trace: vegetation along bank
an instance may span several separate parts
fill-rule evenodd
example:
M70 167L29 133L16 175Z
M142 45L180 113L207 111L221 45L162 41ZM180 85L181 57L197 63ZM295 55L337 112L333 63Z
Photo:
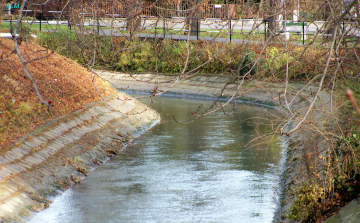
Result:
M359 126L359 117L345 95L345 88L351 89L357 101L360 96L360 84L352 79L360 69L356 59L359 52L357 48L338 48L329 58L329 45L320 45L310 46L285 45L278 41L270 44L253 44L245 45L198 41L188 42L153 39L147 40L113 37L97 36L96 50L83 47L93 40L90 35L79 38L74 35L69 37L60 33L44 35L40 40L41 44L85 65L94 58L96 60L95 67L112 71L119 71L132 74L136 73L145 78L145 82L158 80L160 74L183 74L181 81L186 82L190 77L186 72L195 72L198 79L209 76L228 79L220 87L226 86L219 97L228 97L227 91L235 91L234 87L242 83L242 76L246 75L246 84L240 87L237 96L248 94L245 98L255 101L264 99L255 97L253 92L249 93L247 89L263 89L263 93L269 99L265 102L279 107L288 114L288 118L273 134L284 135L301 122L296 130L289 135L289 147L287 157L287 167L284 173L284 187L281 217L289 222L298 221L303 222L324 220L359 194ZM153 93L159 93L158 83L150 88ZM148 78L145 72L151 72L156 78ZM174 76L162 81L179 80ZM267 86L271 82L276 86ZM132 81L128 86L135 86ZM113 80L119 77L115 75ZM316 96L316 102L312 103Z

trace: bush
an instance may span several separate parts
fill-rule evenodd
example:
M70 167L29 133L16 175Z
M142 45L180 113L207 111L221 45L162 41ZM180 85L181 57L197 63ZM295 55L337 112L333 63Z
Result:
M126 37L97 36L96 48L96 60L97 68L125 72L132 72L136 73L149 72L156 72L173 74L180 73L183 71L187 55L187 43L183 41L149 39L145 41L134 38L130 39ZM234 75L238 69L241 76L247 73L253 66L256 59L258 62L251 71L250 75L255 78L285 78L286 64L286 53L285 48L281 45L269 45L265 51L260 55L261 50L257 49L258 45L250 46L239 44L227 44L199 41L193 41L189 43L189 51L190 55L185 72L188 71L198 72L200 74ZM94 37L90 35L78 35L73 32L60 31L55 33L44 33L40 35L40 44L62 55L70 58L83 65L91 65L94 54ZM322 63L324 59L324 50L308 50L303 53L304 48L297 46L289 46L289 64L289 77L298 80L308 80L317 75L315 63Z
M17 34L21 35L23 37L23 41L27 41L30 37L31 34L30 25L31 24L25 23L20 22L20 24L18 28ZM16 23L13 23L10 28L10 31L12 34L16 26Z

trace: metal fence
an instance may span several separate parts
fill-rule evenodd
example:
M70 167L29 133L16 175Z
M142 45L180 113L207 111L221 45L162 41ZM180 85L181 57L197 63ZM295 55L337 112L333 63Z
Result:
M291 33L287 30L278 30L274 35L284 35L288 39L290 35L300 35L300 42L305 45L306 36L311 36L316 34L311 34L306 32L305 27L307 27L307 23L303 22L300 22L296 24L303 29ZM163 27L154 27L151 29L159 29L163 31L163 38L169 38L165 36L169 34L169 31L175 31L179 33L174 35L180 36L189 31L185 29L174 29L167 27L165 20L168 22L175 18L169 17L163 17ZM46 13L51 14L57 14L61 11L48 11L42 10L39 19L36 21L29 21L29 23L39 24L39 31L43 31L42 24L50 24L48 18L42 15ZM229 27L232 27L227 38L232 42L232 40L240 40L232 36L239 34L245 34L246 32L233 29L233 23L239 20L215 19L224 22L229 22ZM197 25L196 24L197 29L191 31L196 33L196 37L190 40L199 40L202 35L200 34L208 32L208 33L221 32L218 30L213 31L205 30L201 30L200 25L200 18L196 19ZM263 23L263 30L259 31L263 36L266 40L270 34L268 31L268 25L271 20L262 20L258 22ZM71 30L73 25L69 16L66 21L58 22L54 25L67 25L69 30ZM92 24L82 25L96 27L98 33L100 33L100 27L105 25L101 25L99 20L95 20L97 21L92 21ZM13 24L15 25L12 19L8 20L3 20L3 22L10 22L10 32L11 32ZM127 27L117 27L120 31ZM71 14L68 12L61 12L65 14ZM343 23L343 29L345 29L345 23ZM183 22L185 23L185 18L183 18ZM148 37L153 38L151 35ZM224 39L223 37L219 39ZM226 31L229 29L225 29Z
M253 18L257 14L259 9L258 4L248 5L239 5L231 4L227 5L223 4L222 5L208 4L202 4L199 8L196 14L196 17L207 18L231 19L244 18ZM189 10L192 6L188 3L157 3L155 4L147 3L137 7L138 7L138 13L143 17L157 17L187 17L189 14L188 8ZM109 0L105 1L98 2L96 7L98 11L98 15L102 17L107 17L111 16L118 17L125 17L129 12L134 10L131 5L125 5L118 1ZM94 12L94 5L87 3L83 4L83 12L89 15ZM263 18L263 13L260 13L260 18Z

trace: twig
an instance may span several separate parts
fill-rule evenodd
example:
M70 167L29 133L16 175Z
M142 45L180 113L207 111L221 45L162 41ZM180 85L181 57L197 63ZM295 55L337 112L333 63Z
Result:
M346 89L345 91L346 95L353 105L357 113L360 115L360 109L356 102L354 96L353 98L353 94L351 90L350 89Z

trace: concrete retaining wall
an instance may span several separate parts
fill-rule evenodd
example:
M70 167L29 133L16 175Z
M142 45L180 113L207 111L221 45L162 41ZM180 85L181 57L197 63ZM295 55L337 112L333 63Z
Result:
M78 183L92 170L112 156L118 154L132 139L148 129L150 125L157 122L160 117L155 111L139 103L124 93L120 93L106 103L94 103L78 111L55 120L19 141L15 147L0 156L0 217L1 221L20 222L30 217L32 211L41 211L52 203L49 198L67 189L74 183Z

